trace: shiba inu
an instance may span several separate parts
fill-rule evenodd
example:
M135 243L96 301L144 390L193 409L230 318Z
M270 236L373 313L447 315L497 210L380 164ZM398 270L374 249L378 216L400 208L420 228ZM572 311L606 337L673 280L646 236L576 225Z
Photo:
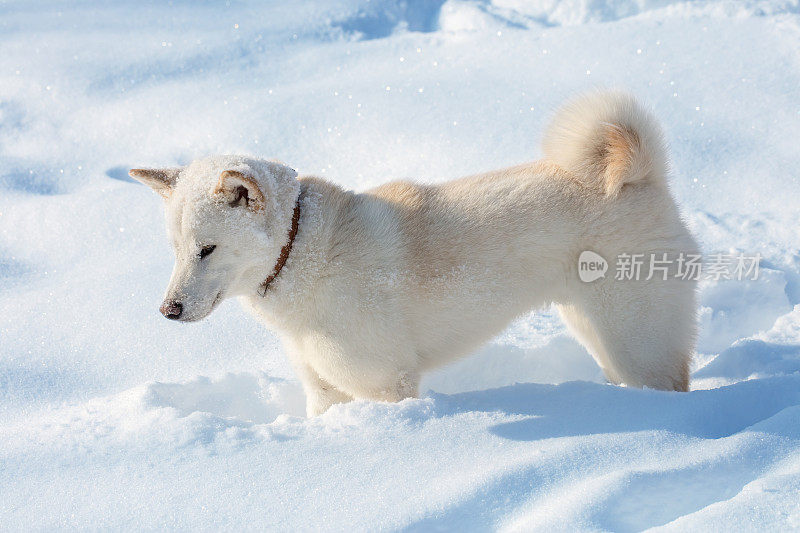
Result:
M543 160L438 184L397 181L357 194L317 177L301 176L284 164L241 156L214 156L177 168L131 170L131 176L155 189L165 200L167 225L177 259L161 311L167 318L188 322L205 318L223 298L236 297L279 335L305 388L309 417L325 411L330 405L358 398L391 401L416 396L421 373L468 354L503 330L516 316L554 302L567 325L597 361L611 382L667 390L687 391L696 331L696 282L679 278L673 270L637 279L612 276L603 262L625 254L677 255L697 252L697 246L682 220L667 185L668 163L660 129L653 116L627 94L597 91L574 100L557 113L543 138ZM580 261L592 270L590 279L579 276Z

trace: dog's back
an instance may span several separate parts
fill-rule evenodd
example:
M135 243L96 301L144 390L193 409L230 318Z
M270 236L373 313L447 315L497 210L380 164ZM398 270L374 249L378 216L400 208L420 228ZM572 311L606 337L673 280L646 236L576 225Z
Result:
M682 222L667 187L667 159L660 131L653 117L627 95L616 93L594 93L573 102L559 112L544 137L545 160L431 186L398 181L367 192L367 196L392 209L404 246L403 271L408 273L407 284L411 333L424 366L433 367L469 351L501 331L516 315L551 302L557 303L567 323L606 371L610 380L635 385L684 390L688 387L688 362L694 346L694 281L674 279L674 268L667 279L615 280L614 272L589 284L579 280L578 259L582 251L591 250L610 262L626 254L667 254L671 258L696 252L697 246Z

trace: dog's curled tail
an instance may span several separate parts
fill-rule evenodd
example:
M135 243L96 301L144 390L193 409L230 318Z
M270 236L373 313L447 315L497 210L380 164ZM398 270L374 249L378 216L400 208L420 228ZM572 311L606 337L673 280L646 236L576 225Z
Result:
M543 150L545 157L580 179L599 184L607 195L614 196L627 184L650 182L665 186L668 167L666 151L661 130L655 118L630 95L613 91L597 91L580 96L563 107L557 112L546 131L543 140Z

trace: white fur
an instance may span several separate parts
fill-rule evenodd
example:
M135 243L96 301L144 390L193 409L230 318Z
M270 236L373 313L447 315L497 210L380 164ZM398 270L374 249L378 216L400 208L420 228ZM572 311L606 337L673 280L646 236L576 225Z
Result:
M631 95L615 92L595 92L580 96L560 109L545 133L542 143L545 157L565 169L575 172L597 165L596 153L603 143L602 128L623 128L635 133L640 140L633 153L632 168L626 182L640 181L649 178L664 182L668 169L666 151L661 131L655 117L643 110Z
M394 182L358 195L315 177L295 178L294 172L280 164L234 156L214 157L192 163L173 179L147 171L131 171L166 197L168 226L178 257L166 298L183 302L186 321L199 319L210 313L218 297L236 296L281 337L307 393L308 415L320 414L332 404L358 398L395 401L416 395L421 373L469 353L494 336L522 313L555 302L568 325L604 370L610 382L686 391L695 333L695 283L681 280L615 281L612 266L618 253L695 253L697 246L681 220L666 185L666 157L657 123L631 97L616 93L594 93L577 100L558 113L544 140L546 160L435 185ZM253 178L265 200L263 209L219 192L220 174L230 168ZM609 275L592 283L581 283L577 273L578 255L585 250L592 250L612 263ZM259 284L270 274L287 239L294 205L300 199L300 226L287 263L262 297ZM201 261L197 256L200 246L214 244L218 249Z

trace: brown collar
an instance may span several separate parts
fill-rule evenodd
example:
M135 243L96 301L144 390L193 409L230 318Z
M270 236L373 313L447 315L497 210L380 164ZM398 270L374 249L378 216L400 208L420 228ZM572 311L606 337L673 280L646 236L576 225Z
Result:
M273 269L273 271L265 280L261 285L262 291L262 296L266 296L266 292L269 286L278 275L285 264L291 251L298 229L300 213L300 200L299 197L295 206L290 229L288 236L288 241L282 248L278 259Z

